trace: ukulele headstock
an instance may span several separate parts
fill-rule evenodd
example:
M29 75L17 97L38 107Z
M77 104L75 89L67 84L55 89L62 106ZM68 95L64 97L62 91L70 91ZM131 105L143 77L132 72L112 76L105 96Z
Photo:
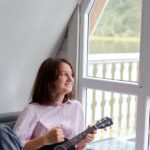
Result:
M112 125L113 123L112 119L108 117L106 117L102 118L102 119L97 121L95 125L95 127L99 129L104 129L102 128L106 129L105 128Z

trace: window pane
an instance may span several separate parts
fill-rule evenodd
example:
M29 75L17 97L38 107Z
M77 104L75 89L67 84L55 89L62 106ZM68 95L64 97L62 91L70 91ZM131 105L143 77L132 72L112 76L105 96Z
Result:
M132 82L138 82L139 62L140 38L141 13L141 4L140 0L132 0L134 1L126 0L118 0L116 4L116 0L107 1L103 0L97 0L94 5L89 15L89 25L88 48L88 70L87 75L92 77L96 77L106 79L118 80Z
M113 126L107 127L107 130L98 129L95 140L98 141L103 141L112 139L111 142L116 143L119 149L119 140L123 142L125 147L125 145L131 147L128 149L127 147L125 148L129 150L132 146L132 150L134 150L135 146L136 130L136 126L137 106L137 96L120 93L116 93L105 91L91 89L87 89L87 97L86 102L87 106L86 107L87 112L86 113L86 123L87 125L92 124L96 124L94 123L98 120L102 120L100 119L106 116L112 118L113 122ZM112 148L111 146L112 150L114 147Z

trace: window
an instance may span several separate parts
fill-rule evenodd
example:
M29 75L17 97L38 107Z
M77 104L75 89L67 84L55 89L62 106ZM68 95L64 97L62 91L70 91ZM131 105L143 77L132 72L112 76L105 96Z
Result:
M150 63L150 53L149 49L150 45L149 38L150 40L150 29L149 31L150 22L149 18L150 12L148 8L150 4L145 0L138 1L138 0L131 1L127 0L112 1L98 0L92 0L88 1L81 1L81 11L80 46L79 76L78 89L78 98L82 100L83 105L85 109L86 121L87 125L91 123L92 125L99 117L99 119L106 116L112 117L114 124L105 132L99 129L96 140L99 140L111 138L120 139L129 142L133 142L135 145L135 150L148 150L148 127L147 121L148 119L146 111L148 109L146 97L150 94L150 82L149 78L150 74L150 70L148 66Z
M101 78L118 80L134 82L138 82L139 54L140 44L141 10L141 0L135 0L132 1L128 0L118 0L116 4L116 0L107 1L103 0L96 0L91 8L89 12L88 40L88 76L96 77Z

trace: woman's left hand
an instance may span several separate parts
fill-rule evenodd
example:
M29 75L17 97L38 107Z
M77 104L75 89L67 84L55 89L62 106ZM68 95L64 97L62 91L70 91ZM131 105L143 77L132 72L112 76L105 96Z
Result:
M95 130L92 134L87 134L87 135L82 141L77 144L77 150L80 150L84 148L86 144L94 140L96 132ZM90 127L90 126L89 125L89 127Z
M88 134L85 139L82 140L85 142L85 144L90 142L94 140L96 132L96 129L92 134ZM88 128L90 128L90 125L88 125Z
M88 134L84 140L83 138L83 140L85 144L90 142L94 140L95 136L95 133L97 132L92 133L94 134Z

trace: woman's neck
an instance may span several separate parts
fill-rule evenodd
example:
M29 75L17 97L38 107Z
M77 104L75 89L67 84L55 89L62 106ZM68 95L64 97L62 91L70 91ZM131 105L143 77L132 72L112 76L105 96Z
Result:
M58 104L61 103L59 104L63 103L64 97L66 96L62 95L55 94L54 96L53 94L54 101L53 99L53 103L56 103Z

